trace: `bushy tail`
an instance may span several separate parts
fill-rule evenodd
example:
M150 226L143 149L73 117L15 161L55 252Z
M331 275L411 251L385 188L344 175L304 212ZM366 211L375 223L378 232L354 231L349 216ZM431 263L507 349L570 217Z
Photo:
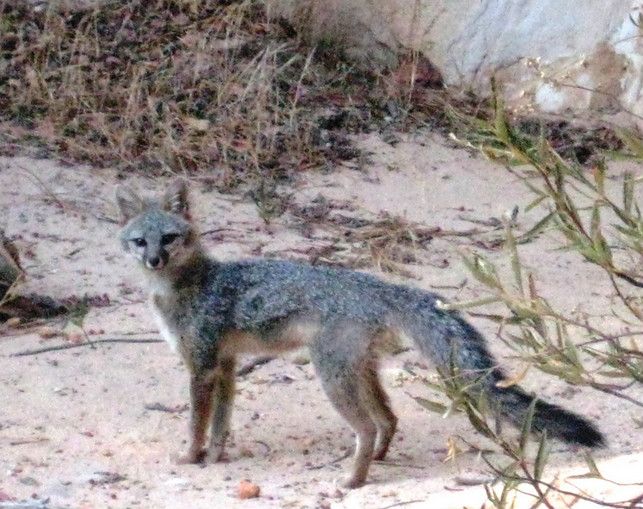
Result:
M492 409L505 419L519 427L523 424L530 406L535 397L528 394L518 386L501 387L497 384L505 378L502 372L487 349L484 339L479 332L461 318L459 314L451 311L444 311L436 307L434 295L425 294L419 303L416 294L413 299L412 309L405 310L406 323L405 327L422 352L444 370L454 367L468 380L477 380L475 385L478 390L484 391ZM547 435L567 442L592 447L602 446L606 441L596 426L586 419L560 407L537 399L532 422L532 430L536 432L547 431Z
M591 447L599 447L605 445L604 437L594 424L587 419L553 404L537 399L532 424L532 431L538 432L547 431L547 436L557 438L566 442ZM505 388L498 388L495 384L488 389L489 397L498 409L502 416L517 426L521 426L525 419L529 408L534 398L518 386L512 386Z

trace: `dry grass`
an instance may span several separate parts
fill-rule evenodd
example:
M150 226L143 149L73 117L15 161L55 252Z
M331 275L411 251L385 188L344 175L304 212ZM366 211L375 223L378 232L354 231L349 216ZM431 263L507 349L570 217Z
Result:
M36 146L39 154L154 173L198 174L220 189L229 189L244 181L257 185L265 180L274 183L309 169L331 169L337 162L359 155L349 140L352 133L376 129L394 141L396 131L426 126L446 132L470 129L455 111L482 118L491 116L490 104L471 96L451 97L441 86L439 71L417 54L401 55L398 68L383 71L356 69L341 59L341 49L327 46L307 47L287 23L268 18L262 1L214 2L203 0L144 0L104 1L92 9L67 6L63 0L39 8L27 0L0 0L0 151L11 154ZM567 125L552 125L552 132L576 154L579 144ZM605 139L605 132L581 139L582 157L589 157L594 150L593 141Z
M341 63L314 58L314 50L298 44L288 26L269 20L260 2L246 1L229 5L201 0L175 0L108 2L95 9L53 7L39 12L26 1L0 1L0 43L4 68L0 74L0 131L5 151L31 140L67 159L160 172L191 173L201 171L214 178L216 185L225 188L257 175L278 179L311 168L321 168L357 154L346 139L346 133L364 128L369 116L360 110L367 103L372 77L358 75Z

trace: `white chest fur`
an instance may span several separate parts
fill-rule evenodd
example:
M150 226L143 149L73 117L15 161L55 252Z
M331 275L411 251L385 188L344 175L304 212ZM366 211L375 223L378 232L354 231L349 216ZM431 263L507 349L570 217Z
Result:
M176 353L178 351L179 337L172 329L168 323L161 309L158 305L158 301L159 297L158 294L151 294L149 301L149 305L150 307L161 336Z

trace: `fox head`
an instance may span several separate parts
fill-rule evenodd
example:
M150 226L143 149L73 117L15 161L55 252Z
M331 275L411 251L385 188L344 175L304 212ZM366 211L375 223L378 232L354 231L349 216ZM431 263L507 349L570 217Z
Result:
M140 262L144 268L150 271L163 271L178 267L199 249L198 236L191 222L186 181L178 179L172 182L165 193L158 199L143 199L129 187L119 186L116 193L116 198L120 213L120 222L123 227L120 236L121 243L124 250Z

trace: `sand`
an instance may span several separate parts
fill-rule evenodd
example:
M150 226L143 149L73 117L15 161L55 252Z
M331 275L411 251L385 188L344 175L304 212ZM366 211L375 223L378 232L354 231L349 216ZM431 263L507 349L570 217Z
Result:
M482 482L491 478L477 454L465 452L454 461L445 461L449 437L457 434L476 444L486 443L461 414L445 418L422 409L411 397L440 398L422 380L436 377L429 363L411 350L386 361L382 376L401 424L386 462L373 464L367 486L349 491L336 484L350 460L337 460L353 447L351 432L326 399L311 367L300 354L274 360L239 378L227 462L202 466L176 465L176 456L185 450L187 435L187 374L178 357L163 343L139 344L111 343L16 358L9 355L27 349L66 343L64 337L41 338L38 327L4 326L0 336L0 402L0 501L48 501L41 507L243 508L386 508L399 504L409 508L481 507L487 500ZM460 301L485 296L484 289L468 274L459 257L462 250L476 249L500 265L503 274L509 274L504 250L490 248L503 232L493 229L493 220L519 205L518 231L526 231L542 214L542 210L521 211L532 198L526 189L500 167L425 133L417 133L392 146L371 134L356 141L371 154L369 163L358 168L348 165L330 174L307 174L287 189L295 203L307 205L320 195L337 203L350 204L354 215L388 213L443 230L485 230L480 236L434 238L425 250L417 249L416 262L403 266L414 278L368 269L388 280L412 284ZM16 241L28 279L23 289L60 298L88 295L101 305L92 308L82 324L91 338L159 338L147 308L140 269L120 252L113 199L115 185L123 180L145 189L162 189L168 179L120 178L114 170L65 165L50 159L0 158L0 209L7 235ZM248 196L210 191L197 181L192 190L195 215L202 231L215 230L202 238L209 251L222 259L271 255L305 259L307 250L329 244L329 233L318 227L305 228L288 213L266 224ZM595 420L608 437L608 447L593 454L603 475L620 483L643 483L643 446L640 408L595 390L570 386L532 368L523 383L526 388ZM520 247L525 265L535 272L540 291L562 311L582 310L607 327L612 325L607 315L614 300L613 289L600 270L571 253L556 249L561 240L552 232ZM581 454L554 442L548 478L558 477L565 489L581 488L605 500L620 501L642 493L643 486L625 486L592 479L570 479L588 471ZM524 366L496 339L497 326L487 320L472 318L510 373L519 373ZM611 165L610 191L618 192L618 176L626 170L641 172L635 163L619 162ZM260 487L260 497L240 501L236 487L245 479ZM54 320L45 324L56 333L66 323ZM523 496L516 507L528 507L534 500ZM628 390L631 397L643 397L640 386ZM569 497L556 500L559 508L574 500ZM580 500L574 507L592 506Z

